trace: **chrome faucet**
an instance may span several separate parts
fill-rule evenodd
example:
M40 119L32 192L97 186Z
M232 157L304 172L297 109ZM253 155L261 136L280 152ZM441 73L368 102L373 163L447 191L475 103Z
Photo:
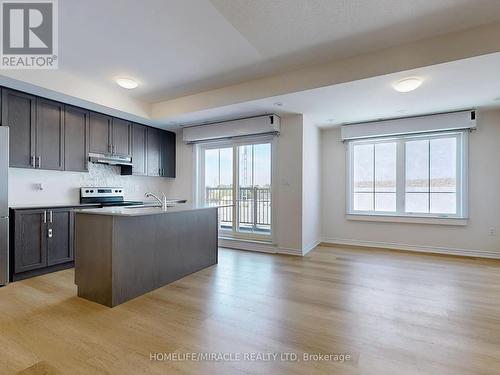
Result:
M167 198L165 194L165 193L162 192L162 196L163 200L162 200L156 195L152 193L148 192L146 194L145 192L145 197L149 198L151 197L157 200L160 205L162 208L162 209L166 211L167 209Z

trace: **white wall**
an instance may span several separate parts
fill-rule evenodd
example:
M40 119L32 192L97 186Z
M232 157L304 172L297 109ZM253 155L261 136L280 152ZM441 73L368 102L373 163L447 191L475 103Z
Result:
M126 199L135 200L144 200L144 192L153 192L168 191L168 186L172 179L155 177L121 176L119 167L89 163L89 173L82 173L9 168L9 206L21 205L25 206L41 204L75 204L79 202L79 188L83 186L115 186L124 187L126 192ZM44 190L37 190L35 185L42 183Z
M321 135L322 167L322 237L325 242L349 243L372 246L385 246L418 250L437 250L441 252L460 252L465 254L500 255L500 111L479 112L478 130L470 134L469 143L469 205L470 219L466 227L441 225L348 221L345 217L345 146L340 140L340 129L323 130ZM489 228L496 229L496 236L489 236Z
M277 198L275 214L277 215L275 228L276 234L276 244L280 252L302 253L302 151L303 129L303 115L295 115L281 118L281 131L278 138L276 159L277 177Z
M320 241L321 226L320 222L321 216L321 161L320 138L320 130L304 116L303 131L303 146L302 171L303 169L302 184L303 188L302 195L302 250L304 254L313 249Z

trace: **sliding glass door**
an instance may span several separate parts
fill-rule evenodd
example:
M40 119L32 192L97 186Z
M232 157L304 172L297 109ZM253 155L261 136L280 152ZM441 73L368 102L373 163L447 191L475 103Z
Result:
M272 142L270 139L257 141L214 143L198 146L199 161L198 172L198 201L205 204L223 206L219 209L220 229L223 235L245 238L265 238L269 239L272 233Z
M203 167L204 171L203 199L205 204L224 206L219 211L219 221L222 229L231 230L233 226L234 209L233 205L234 200L233 169L233 152L232 148L224 148L204 149L204 163Z

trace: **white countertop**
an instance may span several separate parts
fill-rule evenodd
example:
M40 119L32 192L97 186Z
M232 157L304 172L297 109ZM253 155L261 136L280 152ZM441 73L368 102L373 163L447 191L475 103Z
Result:
M100 205L98 203L94 203L82 204L81 203L71 204L55 203L57 204L33 204L13 205L8 207L11 209L19 210L42 209L51 209L64 208L95 207Z
M73 211L77 214L105 215L110 216L121 216L130 217L139 216L156 215L187 211L215 208L230 207L234 205L207 205L195 206L187 204L180 204L169 207L165 210L160 207L110 207L87 209L78 209Z

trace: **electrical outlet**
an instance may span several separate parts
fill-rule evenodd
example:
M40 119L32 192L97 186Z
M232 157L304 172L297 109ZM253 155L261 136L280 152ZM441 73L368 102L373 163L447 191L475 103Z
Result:
M496 236L496 230L494 228L490 228L489 231L489 236Z

